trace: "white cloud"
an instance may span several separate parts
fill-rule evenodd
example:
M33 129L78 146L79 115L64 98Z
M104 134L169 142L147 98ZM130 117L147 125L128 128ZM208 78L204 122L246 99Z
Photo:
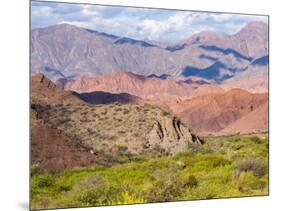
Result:
M257 21L259 20L267 22L267 16L256 16L231 14L200 12L165 10L118 7L87 5L75 5L59 3L32 3L32 27L43 27L60 23L68 23L95 30L113 34L120 36L125 36L137 39L150 39L162 42L176 43L199 31L212 30L222 34L233 34L240 30L244 25L252 21Z

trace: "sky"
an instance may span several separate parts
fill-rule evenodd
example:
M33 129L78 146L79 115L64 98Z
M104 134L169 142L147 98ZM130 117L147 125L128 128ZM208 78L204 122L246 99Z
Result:
M99 5L76 4L49 2L39 2L33 1L31 4L31 28L41 28L57 24L67 23L82 27L123 37L127 37L135 39L147 39L165 43L174 44L178 43L195 33L202 31L214 31L220 34L235 34L244 26L248 23L254 21L259 21L268 22L267 16L260 16L203 12L170 10L126 7L103 6Z

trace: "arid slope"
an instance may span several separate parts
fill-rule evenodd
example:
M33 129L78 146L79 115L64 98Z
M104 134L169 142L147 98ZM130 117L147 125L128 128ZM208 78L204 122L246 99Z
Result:
M239 89L233 89L228 92L197 97L177 103L173 105L170 105L170 108L187 124L195 131L204 133L211 132L217 132L221 130L242 117L246 115L260 106L268 102L268 93L260 94L253 94L243 90Z
M81 100L78 95L71 92L62 90L43 75L37 75L32 78L32 102L31 106L32 118L32 137L31 141L32 145L32 163L47 167L51 170L57 171L76 166L92 165L98 163L107 163L107 164L127 162L135 158L139 155L145 154L152 157L178 153L187 149L190 144L202 144L202 141L195 135L191 133L188 127L172 114L154 106L143 104L128 104L114 103L94 105ZM50 163L50 159L53 161L58 158L58 163Z

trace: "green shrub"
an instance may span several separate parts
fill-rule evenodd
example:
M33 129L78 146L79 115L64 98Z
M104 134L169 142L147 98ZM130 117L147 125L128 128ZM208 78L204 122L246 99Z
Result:
M263 143L263 140L262 140L256 136L252 136L254 137L250 137L250 140L256 144L260 144Z
M223 166L231 164L231 161L223 157L219 157L213 156L215 157L211 157L207 158L207 160L213 168L220 167L218 166Z
M186 181L182 181L184 182L184 187L190 188L194 188L198 186L198 182L195 176L193 175L189 175Z
M266 182L262 180L257 177L251 172L244 172L239 176L238 183L238 190L242 192L250 193L256 190L261 190L266 187Z
M37 176L35 180L33 180L35 186L36 186L40 188L49 187L53 185L54 185L54 183L55 181L53 176L48 174L44 175L45 174Z
M239 136L231 137L208 137L202 148L194 150L189 150L176 154L178 155L156 158L162 150L160 144L157 152L150 147L143 150L141 154L131 154L123 143L117 144L105 142L110 146L99 155L109 164L114 166L107 166L91 168L83 168L68 170L58 174L43 174L39 171L35 171L32 175L32 206L38 208L48 207L87 206L92 206L152 202L182 200L245 196L258 195L266 195L268 192L268 175L266 174L267 166L267 156L268 151L266 149L267 139L262 139L262 143L249 137ZM101 139L108 139L112 134L103 134L99 136L93 135ZM88 126L83 129L82 133L88 135L87 130ZM95 131L100 131L96 127ZM119 130L124 129L120 127Z
M240 161L236 164L236 168L238 171L239 172L245 172L252 171L255 176L261 177L266 174L267 168L266 163L265 165L264 161L256 159L249 158Z
M81 204L87 206L94 205L95 205L100 202L101 198L100 200L100 195L96 189L89 189L91 190L86 190L82 192L76 196L75 195L75 200L79 202L79 203L83 203Z
M87 206L93 205L110 204L112 200L117 200L119 196L120 196L122 192L122 188L120 185L116 185L113 181L109 181L105 178L100 175L93 174L92 176L88 177L81 182L76 185L71 193L73 201L78 205L81 206L81 204Z
M116 146L119 152L123 152L127 151L128 147L126 145L120 144L116 144Z
M66 182L64 183L65 182L61 182L57 184L57 187L56 187L59 192L63 191L67 191L71 190L72 186L71 184Z
M168 179L170 178L164 178L166 179L160 178L162 179L156 180L146 194L149 202L156 202L171 201L175 200L179 189L175 188L175 185L174 180Z

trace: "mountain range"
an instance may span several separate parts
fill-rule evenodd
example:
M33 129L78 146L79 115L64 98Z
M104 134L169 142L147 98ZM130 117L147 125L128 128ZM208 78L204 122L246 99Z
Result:
M62 104L69 104L67 98L72 102L85 103L104 106L120 103L128 108L132 105L151 105L174 115L199 135L248 133L268 130L268 67L269 63L268 46L268 26L263 22L252 22L244 26L238 33L231 35L222 35L209 31L200 32L185 39L181 42L173 46L149 40L140 40L108 34L67 24L56 25L38 29L33 29L31 35L31 71L34 77L48 78L46 86L55 86L56 94L52 94L40 86L32 92L32 98L42 105L49 104L49 101Z
M237 33L233 35L220 35L214 32L207 31L198 33L193 35L177 45L171 46L147 40L136 40L131 38L121 37L79 27L67 24L63 24L51 26L44 28L33 29L31 33L31 71L33 74L42 73L53 80L64 79L70 80L82 77L93 77L105 74L110 74L115 71L125 71L144 76L155 75L161 77L162 75L175 76L196 76L217 82L221 82L231 78L242 79L251 76L267 76L268 62L268 27L266 23L262 22L252 22L245 26Z
M269 63L268 46L268 25L262 22L251 22L234 35L222 35L209 31L203 31L186 38L181 42L173 46L149 40L140 40L112 35L67 24L56 25L31 30L31 126L32 164L38 164L48 172L56 172L78 166L109 165L137 160L140 156L153 157L175 154L204 143L201 136L268 132L268 67Z

